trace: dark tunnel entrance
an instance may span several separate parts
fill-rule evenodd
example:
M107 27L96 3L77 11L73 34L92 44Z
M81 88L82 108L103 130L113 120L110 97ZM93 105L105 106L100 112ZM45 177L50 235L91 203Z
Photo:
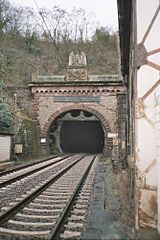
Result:
M51 154L68 153L102 153L104 148L104 132L101 123L98 118L91 113L83 110L73 110L71 111L62 113L52 124L50 128L49 135L49 148Z
M60 137L60 145L63 152L72 153L100 153L103 151L104 141L104 135L103 130L99 121L64 121L62 124L61 132Z

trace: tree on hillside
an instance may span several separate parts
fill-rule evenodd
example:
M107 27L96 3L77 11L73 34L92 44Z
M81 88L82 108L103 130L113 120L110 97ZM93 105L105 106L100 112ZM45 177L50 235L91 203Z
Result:
M0 50L7 58L7 71L4 78L8 84L19 85L23 86L28 84L33 71L40 69L41 74L65 74L68 61L68 57L71 51L81 49L86 53L88 65L89 74L117 73L118 65L118 57L116 45L116 39L114 33L108 28L102 28L98 26L94 18L93 14L81 8L80 9L74 8L70 12L58 6L55 6L51 9L39 9L40 14L36 13L32 8L17 8L6 0L0 0L0 29L3 33L0 37Z
M93 29L95 25L92 20L93 16L85 10L81 8L80 9L74 8L73 8L71 13L69 13L64 9L63 9L58 6L54 6L51 10L43 9L40 10L40 13L43 19L44 29L49 30L55 42L58 43L61 41L66 40L70 41L70 40L75 42L81 40L79 41L84 41L89 39L89 32L91 29L91 25Z
M115 36L113 32L110 28L106 27L99 27L101 28L97 28L93 36L92 37L93 42L97 42L102 45L104 46L102 47L106 46L113 44L115 44Z
M11 6L9 2L10 1L4 0L0 0L0 35L1 35L5 32L7 25L11 20L10 11Z
M96 57L95 58L94 64L96 68L96 69L99 73L103 73L104 69L107 69L107 72L114 74L116 74L118 71L118 53L116 41L116 36L112 30L107 27L106 28L102 27L98 28L97 28L93 36L92 37L92 55Z

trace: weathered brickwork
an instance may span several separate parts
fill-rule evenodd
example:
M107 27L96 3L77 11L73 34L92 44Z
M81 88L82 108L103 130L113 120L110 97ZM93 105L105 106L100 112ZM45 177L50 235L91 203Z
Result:
M79 82L76 82L76 84L70 83L66 85L66 83L46 83L42 82L37 83L31 82L30 86L35 99L37 111L37 118L41 129L40 134L41 138L47 139L45 143L41 143L45 154L48 150L47 136L49 132L51 124L55 121L55 119L63 113L74 110L83 110L89 112L98 118L101 123L104 130L105 139L104 148L104 153L110 155L111 151L112 139L108 139L108 133L117 133L117 94L125 92L124 88L121 82L117 84L97 83L91 84ZM61 101L56 101L58 96ZM79 96L79 101L77 100ZM73 101L70 100L73 99Z

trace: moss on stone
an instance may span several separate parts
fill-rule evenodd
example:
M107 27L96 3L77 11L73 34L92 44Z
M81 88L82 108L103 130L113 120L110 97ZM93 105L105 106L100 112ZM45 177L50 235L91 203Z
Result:
M23 145L23 151L21 155L19 156L19 160L27 160L36 159L42 156L42 152L41 150L40 143L38 135L37 127L35 123L28 119L19 119L20 121L18 132L18 136L19 134L21 136L21 140Z

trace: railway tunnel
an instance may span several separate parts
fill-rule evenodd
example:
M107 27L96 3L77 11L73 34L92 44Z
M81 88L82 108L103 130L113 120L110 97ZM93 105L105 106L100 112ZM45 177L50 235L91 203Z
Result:
M49 143L49 150L51 154L60 153L102 153L104 146L104 132L101 123L97 117L90 113L86 111L78 110L74 110L63 113L55 119L55 120L51 125L48 133Z

